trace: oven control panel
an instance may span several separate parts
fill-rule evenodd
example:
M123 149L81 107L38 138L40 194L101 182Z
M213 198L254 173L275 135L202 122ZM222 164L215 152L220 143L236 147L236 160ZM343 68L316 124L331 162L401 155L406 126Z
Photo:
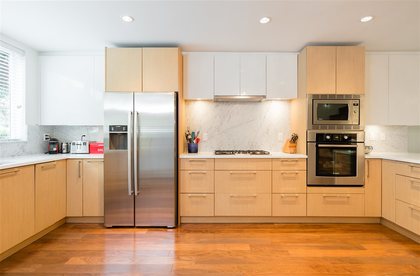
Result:
M319 143L348 143L357 142L357 134L353 133L317 133L316 136L316 142Z

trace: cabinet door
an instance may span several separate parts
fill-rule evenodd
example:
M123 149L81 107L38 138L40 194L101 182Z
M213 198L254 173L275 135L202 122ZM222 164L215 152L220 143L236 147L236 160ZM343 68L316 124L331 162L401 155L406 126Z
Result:
M167 92L180 91L180 70L182 70L180 52L179 48L143 48L143 91L148 92Z
M82 179L83 171L82 160L68 160L67 163L67 216L83 216L82 209L83 207L82 202L83 184Z
M83 163L83 216L104 216L104 191L103 164L103 160L84 160Z
M404 55L389 55L389 123L392 125L419 125L420 83L420 55L416 54L408 54Z
M41 84L41 125L99 125L103 124L103 90L95 85L95 70L102 71L103 69L94 67L100 67L104 64L95 63L95 57L91 56L40 56Z
M208 53L186 53L183 57L183 75L184 95L184 99L202 99L213 100L214 88L214 54Z
M35 196L34 185L34 166L28 166L11 169L3 170L0 171L0 253L1 253L18 244L34 234L35 229L34 224L35 219L34 200Z
M66 161L58 161L54 162L50 162L36 165L35 169L36 173L35 180L35 231L37 232L41 231L62 219L66 216Z
M109 92L125 92L142 91L142 83L143 85L142 76L143 76L142 69L142 55L143 51L142 48L106 48L105 84L105 90Z
M336 46L310 46L306 48L306 78L307 94L336 94Z
M267 54L267 99L292 99L297 97L297 54Z
M266 56L262 54L245 54L241 55L240 62L240 91L241 95L266 95Z
M215 54L215 86L214 95L240 95L240 54L227 53L225 54Z
M365 106L364 108L366 116L366 124L373 124L386 125L389 121L389 106L388 67L388 55L384 54L368 54L366 57L366 85Z
M395 222L395 195L396 173L398 170L398 163L390 161L383 161L382 164L382 217L390 221Z
M365 216L370 217L381 217L382 212L381 211L381 196L382 190L381 192L382 182L382 163L380 159L367 159L365 162L366 173L365 174Z
M338 46L337 49L336 79L336 94L364 94L365 88L365 51L363 46Z

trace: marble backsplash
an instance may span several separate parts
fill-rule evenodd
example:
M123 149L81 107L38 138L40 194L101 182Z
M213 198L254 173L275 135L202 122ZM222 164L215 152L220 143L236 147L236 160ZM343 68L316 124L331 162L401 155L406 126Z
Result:
M290 104L286 101L269 101L257 103L253 103L197 101L188 101L186 104L186 125L192 131L200 130L202 140L199 145L199 152L211 152L217 149L260 149L275 152L281 151L285 141L290 135Z
M30 125L28 128L28 132L27 141L17 142L0 142L0 157L10 157L24 155L37 154L46 153L49 144L43 140L43 134L50 134L50 136L56 138L61 142L70 142L74 140L80 140L82 134L86 134L86 140L103 142L103 130L102 126L44 126Z
M370 125L365 126L365 145L373 146L373 152L408 152L409 150L408 144L409 136L409 127L405 126L386 126Z

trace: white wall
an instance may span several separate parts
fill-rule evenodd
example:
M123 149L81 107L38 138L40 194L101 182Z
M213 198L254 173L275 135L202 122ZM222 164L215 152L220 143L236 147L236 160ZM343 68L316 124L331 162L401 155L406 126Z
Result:
M208 140L199 143L199 152L211 152L217 149L260 149L275 152L281 151L285 140L290 136L290 104L286 101L267 101L259 103L231 103L204 101L190 101L186 103L186 125L192 131L200 130L202 139L205 132L208 136Z

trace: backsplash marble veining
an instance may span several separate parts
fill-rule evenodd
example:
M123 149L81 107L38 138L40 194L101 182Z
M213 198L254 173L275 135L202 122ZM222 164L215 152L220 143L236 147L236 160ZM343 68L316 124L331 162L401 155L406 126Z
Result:
M373 146L373 152L408 152L408 126L386 126L370 125L365 126L365 145Z
M103 142L103 126L53 126L52 132L50 133L52 137L57 138L61 142L72 142L70 141L80 140L82 135L87 135L85 140L92 141Z
M199 147L199 152L211 152L217 149L260 149L275 152L282 151L284 142L290 135L290 110L289 102L285 101L269 101L258 103L232 103L201 101L188 101L186 104L186 125L191 131L196 130L200 130L202 139L207 137L207 141L200 142Z

